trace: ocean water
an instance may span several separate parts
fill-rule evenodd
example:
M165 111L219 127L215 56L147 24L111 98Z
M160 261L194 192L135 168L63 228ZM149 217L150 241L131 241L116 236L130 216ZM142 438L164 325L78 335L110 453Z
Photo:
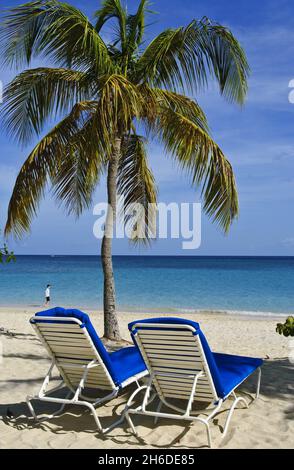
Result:
M146 312L191 312L199 309L229 311L256 314L294 313L294 257L163 257L141 256L116 256L114 262L118 309L123 310L130 310ZM51 292L52 305L71 306L78 308L101 308L103 299L102 292L103 282L100 258L93 256L17 256L17 262L0 266L0 305L31 306L40 307L44 301L44 292L47 282L53 285Z

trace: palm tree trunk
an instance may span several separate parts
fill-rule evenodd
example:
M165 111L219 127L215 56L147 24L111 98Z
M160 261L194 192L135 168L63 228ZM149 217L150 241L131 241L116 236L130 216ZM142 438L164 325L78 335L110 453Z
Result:
M120 153L121 151L121 138L115 138L113 155L109 163L108 168L107 183L108 209L106 219L104 236L102 242L101 251L101 255L104 278L104 336L109 339L114 340L120 340L120 334L116 310L115 287L112 259L112 245L113 229L115 224L116 218L117 177Z

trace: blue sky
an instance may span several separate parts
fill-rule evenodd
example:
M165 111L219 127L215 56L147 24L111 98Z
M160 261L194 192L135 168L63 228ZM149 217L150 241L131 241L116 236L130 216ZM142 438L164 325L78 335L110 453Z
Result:
M228 235L224 236L220 229L204 216L202 220L202 245L197 251L182 251L182 240L158 240L147 250L143 248L133 248L128 241L117 240L114 244L114 254L217 255L294 255L294 105L288 102L289 82L294 76L294 6L292 0L237 0L156 0L152 8L160 13L150 19L154 22L148 29L147 40L163 29L187 24L191 19L206 16L224 25L230 27L245 49L251 69L247 102L243 108L226 103L219 95L214 82L206 92L196 97L207 114L213 136L233 164L238 186L240 203L240 217L233 225ZM100 242L94 238L92 231L95 218L90 210L77 221L72 217L67 217L48 195L41 205L38 217L33 223L31 233L18 242L10 240L11 247L19 254L99 254ZM149 150L151 165L158 183L160 201L194 202L199 200L186 177L177 170L156 144L151 143ZM24 159L32 147L21 149L0 130L0 227L4 226L8 202L16 175ZM99 7L99 0L71 0L72 4L79 7L90 16ZM104 179L93 201L98 202L106 200ZM2 69L0 78L5 84L13 77L14 72ZM4 5L9 7L23 2L5 0ZM130 11L137 5L137 1L127 1Z

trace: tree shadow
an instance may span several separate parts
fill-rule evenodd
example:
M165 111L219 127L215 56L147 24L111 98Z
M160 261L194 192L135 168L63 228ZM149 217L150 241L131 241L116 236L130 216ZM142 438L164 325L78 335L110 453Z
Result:
M0 328L0 336L2 335L9 339L29 339L38 343L41 344L41 342L36 336L36 335L28 333L22 333L16 332L13 330L4 330L3 332Z
M6 353L8 354L3 354L3 358L23 359L26 360L36 360L38 361L43 360L50 361L50 360L49 356L44 356L36 354L32 354L16 353Z
M8 389L6 390L11 390L12 386L13 387L21 386L25 384L29 385L34 384L41 386L40 385L44 380L44 376L39 376L41 377L37 377L26 379L13 379L2 381L0 381L0 390L2 391ZM55 376L51 378L52 382L61 380L59 376Z

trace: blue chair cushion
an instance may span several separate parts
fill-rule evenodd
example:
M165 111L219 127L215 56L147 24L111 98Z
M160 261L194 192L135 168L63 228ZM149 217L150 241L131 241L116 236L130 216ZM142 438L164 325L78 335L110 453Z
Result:
M115 353L109 354L95 330L88 315L76 309L65 309L60 307L57 307L36 313L36 317L42 317L62 317L66 318L71 317L78 319L82 322L81 326L86 328L100 356L108 370L116 386L120 386L123 380L125 380L133 375L133 369L138 373L144 371L146 368L139 351L136 347L127 348L123 348ZM111 356L125 350L126 349L130 351L122 353L121 357L124 363L118 364L118 360L113 360ZM133 364L138 360L137 368ZM122 375L125 379L121 379ZM34 323L37 320L33 320Z
M148 329L148 324L153 323L170 324L172 327L172 324L179 324L192 326L195 330L194 335L199 335L201 342L214 384L217 394L219 398L224 398L243 380L247 377L264 362L261 359L247 358L240 356L233 356L215 353L212 352L204 335L200 328L199 323L193 321L180 318L167 317L153 318L131 322L128 326L135 344L135 336L136 330L133 326L137 323L145 323ZM225 356L229 358L233 357L234 365L225 359L221 360L218 356ZM240 358L240 362L238 364L238 358ZM224 366L225 362L228 366ZM219 366L221 362L223 365Z
M218 353L213 353L214 359L218 368L221 378L223 386L224 392L223 396L227 396L232 390L250 375L259 367L264 363L262 359L233 355Z
M110 353L110 357L114 371L120 382L121 383L126 380L130 377L139 373L147 369L143 359L137 347L132 346L130 347L126 347L114 352Z

